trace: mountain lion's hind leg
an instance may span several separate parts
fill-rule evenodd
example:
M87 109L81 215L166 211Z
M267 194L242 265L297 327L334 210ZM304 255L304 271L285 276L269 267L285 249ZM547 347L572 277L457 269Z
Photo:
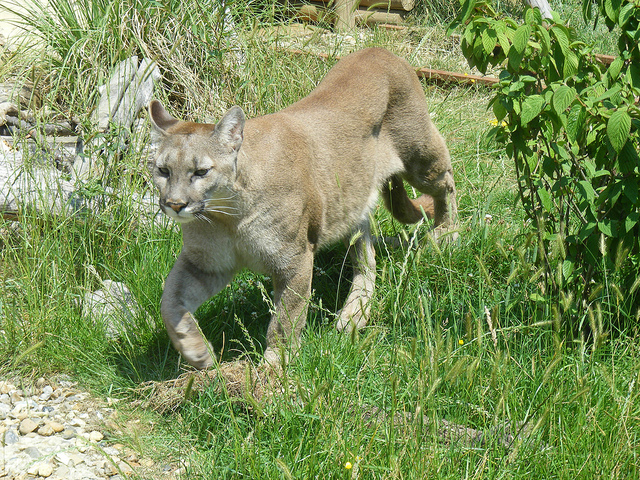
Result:
M337 330L349 333L355 329L361 329L368 323L370 312L370 304L375 286L376 269L375 252L368 220L361 228L351 250L351 254L354 262L354 275L350 292L341 311L336 326Z
M458 234L453 230L456 228L457 216L457 204L455 182L449 169L438 176L434 181L429 183L425 192L432 196L434 203L434 216L433 235L437 240L452 230L453 232L447 239L454 241L458 238Z
M231 274L214 274L201 271L183 258L179 257L167 278L162 298L161 310L163 321L174 346L190 364L201 369L212 367L214 358L211 345L204 337L192 313L203 303L227 285L231 278Z

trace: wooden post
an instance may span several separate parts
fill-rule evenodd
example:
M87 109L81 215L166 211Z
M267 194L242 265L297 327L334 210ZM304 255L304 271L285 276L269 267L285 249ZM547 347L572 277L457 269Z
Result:
M552 17L551 12L551 8L547 0L525 0L525 3L529 5L532 8L538 7L543 19L551 19Z
M375 10L357 9L355 15L356 23L362 25L369 25L384 24L399 25L403 23L403 17L404 11L383 11Z
M355 27L355 11L358 5L359 0L335 0L335 9L337 17L336 24L338 31L343 32L351 30Z

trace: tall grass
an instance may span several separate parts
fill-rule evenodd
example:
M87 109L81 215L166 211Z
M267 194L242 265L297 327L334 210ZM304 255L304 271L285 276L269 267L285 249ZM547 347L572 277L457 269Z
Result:
M349 288L350 266L346 249L340 245L318 254L308 323L301 352L282 373L287 387L257 402L231 397L214 381L174 412L154 416L154 433L125 432L120 440L159 457L171 456L187 466L186 478L637 478L638 472L640 355L631 335L605 336L595 344L566 336L554 316L554 306L536 301L535 293L543 281L536 263L536 240L517 203L512 166L502 151L485 138L492 117L485 107L492 94L480 88L424 86L435 122L450 146L459 196L460 242L447 247L430 242L424 226L405 228L379 208L373 222L376 233L416 239L410 248L393 248L381 242L377 247L378 279L370 326L357 335L343 336L333 330L334 319ZM97 394L138 400L133 390L143 381L172 379L183 371L160 321L159 302L164 280L180 248L179 230L147 223L129 193L143 193L151 188L136 146L117 157L123 170L105 209L82 217L44 216L22 211L19 224L0 221L0 374L68 372ZM214 120L231 104L240 104L250 116L274 112L308 93L334 62L285 52L264 41L264 20L279 17L276 5L268 2L228 2L238 39L213 27L221 18L205 8L213 3L77 1L86 11L57 0L48 15L36 20L52 54L39 66L49 88L46 102L73 112L90 111L96 100L94 90L116 62L133 53L158 59L165 77L157 91L177 116ZM259 359L270 309L262 297L271 290L270 279L246 272L198 311L203 329L226 360L245 355ZM115 341L105 341L104 328L82 316L81 299L99 286L99 278L126 282L142 309ZM409 35L380 31L356 40L356 47L381 44L403 55L417 48L428 33ZM486 433L484 443L446 442L442 432L443 420ZM234 41L244 47L244 62L236 62ZM505 433L521 434L511 443L503 441ZM115 49L106 40L118 35ZM416 66L429 60L416 56Z

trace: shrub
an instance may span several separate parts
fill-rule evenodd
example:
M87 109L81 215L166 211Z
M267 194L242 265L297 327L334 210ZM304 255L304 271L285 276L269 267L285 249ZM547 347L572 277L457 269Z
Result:
M506 146L507 152L515 161L520 198L528 216L537 230L539 261L545 273L539 296L532 298L550 302L556 315L570 321L569 326L591 331L596 337L602 332L601 319L608 314L618 320L640 315L637 309L639 279L638 275L640 226L640 173L639 144L640 112L636 100L640 93L640 9L635 2L627 0L598 0L596 12L590 0L582 0L585 22L601 16L618 37L618 55L608 67L554 12L552 20L544 20L538 9L526 9L523 22L497 15L489 0L466 0L459 15L449 28L450 32L459 26L463 28L461 47L470 65L485 73L490 66L500 65L499 83L490 104L498 123L491 133Z

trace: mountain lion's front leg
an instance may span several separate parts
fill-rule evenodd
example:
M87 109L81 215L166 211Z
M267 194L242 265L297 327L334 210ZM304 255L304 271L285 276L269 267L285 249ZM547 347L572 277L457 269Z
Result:
M354 262L354 276L349 294L342 309L339 313L339 317L336 327L339 331L350 332L354 329L361 329L368 323L370 312L370 303L375 286L376 270L375 251L373 245L370 229L369 220L362 225L358 233L359 237L354 242L350 252Z
M174 346L191 365L201 369L213 366L213 350L202 334L193 313L199 306L226 286L231 278L231 274L210 273L204 272L185 259L181 254L167 278L162 298L161 309L162 318L171 340Z
M283 270L273 275L275 311L269 323L267 334L267 348L264 355L264 361L272 365L278 365L282 360L287 361L290 355L295 355L300 345L301 332L306 324L307 308L311 291L311 284L313 269L313 252L309 249L295 256Z

